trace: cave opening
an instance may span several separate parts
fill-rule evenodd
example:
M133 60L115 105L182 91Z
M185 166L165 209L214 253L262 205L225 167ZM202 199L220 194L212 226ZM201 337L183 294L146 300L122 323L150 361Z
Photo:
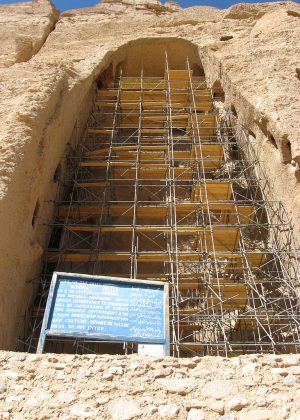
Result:
M62 185L55 203L55 216L50 225L51 233L37 294L29 316L26 335L20 342L23 350L35 351L53 271L169 282L171 291L169 295L171 354L175 356L213 355L232 356L240 354L297 352L299 345L298 319L295 312L296 296L291 285L297 274L297 268L282 269L292 260L287 244L291 244L291 230L278 234L285 221L280 204L267 201L260 188L249 135L236 127L236 112L233 104L225 113L225 94L219 81L209 88L196 46L184 40L159 38L141 40L127 44L112 55L110 61L94 81L97 89L85 130L75 150L68 156L69 164L63 172L59 165L53 179ZM136 353L139 345L130 342L98 341L87 338L48 337L45 351L71 353Z

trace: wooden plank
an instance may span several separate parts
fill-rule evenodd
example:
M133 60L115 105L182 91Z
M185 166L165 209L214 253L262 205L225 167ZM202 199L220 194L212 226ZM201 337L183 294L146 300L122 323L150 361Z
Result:
M192 92L194 93L193 97L194 97L195 102L210 101L211 101L211 91L208 89L196 89Z
M83 188L90 188L105 187L110 185L110 182L106 181L94 181L92 182L76 182L76 187Z
M139 167L138 178L141 180L158 180L165 179L167 175L167 167L163 168L163 167L160 168L158 167L154 169L148 168L147 167L143 168L140 164ZM114 178L120 180L132 180L136 178L136 174L135 170L131 169L122 170L118 168L117 168L115 169L114 170ZM185 179L191 179L191 177L187 178Z
M111 128L89 128L87 129L88 133L95 134L104 134L111 135L113 131Z
M139 225L135 226L127 225L104 225L100 227L93 225L66 225L67 229L74 232L107 233L111 233L132 232L133 230L137 233L159 233L157 232L169 233L176 232L178 236L182 235L187 236L192 235L195 239L195 248L199 251L234 251L237 245L237 243L240 233L240 229L226 226L224 227L214 227L211 233L209 230L205 230L196 226L179 226L175 229L168 226L158 225ZM138 216L143 217L143 213L138 211L137 210Z
M156 108L164 109L166 106L166 101L164 100L159 100L151 101L144 99L143 102L143 109L145 110L149 110L158 109Z
M197 116L193 115L190 116L187 127L188 130L191 130L197 135L199 131L200 136L201 135L213 136L215 134L216 130L216 117L215 115L207 114L197 114Z
M188 91L185 92L172 90L170 92L170 98L171 106L174 106L174 103L181 102L186 102L190 103L190 95Z
M196 104L192 103L191 103L193 110L195 110L198 112L208 112L212 111L213 107L213 106L212 102L207 100L208 101L202 100L198 100L194 103Z
M168 131L167 129L156 129L144 128L141 130L141 134L158 134L167 135Z
M111 148L108 147L94 150L95 151L90 151L85 153L85 156L89 157L98 156L108 156L108 155L111 149L112 152L137 152L137 146L133 145L129 145L131 146L114 146ZM140 147L141 152L142 151L162 151L160 150L167 151L169 146L165 145L157 145L145 146L145 145Z
M81 167L124 167L122 168L134 167L137 165L136 164L132 162L126 162L118 161L120 162L112 161L110 162L106 161L83 161L78 165Z
M147 164L143 167L140 163L139 168L139 172L138 176L140 180L164 180L166 177L168 168L159 167L164 165L160 164L155 170L146 167ZM193 179L195 172L193 169L176 167L174 170L174 179L176 180L189 181ZM114 178L116 179L131 180L136 178L136 171L130 168L122 170L117 168L114 171ZM204 161L203 163L204 169L219 168L219 163L215 161Z
M200 201L198 200L204 201L208 200L211 201L226 200L230 200L232 192L231 189L231 182L222 182L214 181L216 182L198 183L194 184L192 190L192 201Z
M97 160L99 161L82 161L79 166L84 167L108 167L106 166L112 167L116 167L129 168L136 167L136 162L120 161L116 161L112 160L109 162L105 161L101 161ZM168 164L160 163L145 163L145 167L149 168L149 169L153 168L157 168L161 169L169 167L168 166ZM142 164L139 164L139 169L143 169Z
M190 85L190 81L188 80L170 80L168 84L169 86L170 92L174 91L175 90L181 90L179 91L185 90L188 92Z
M207 167L215 167L219 163L220 163L223 157L223 150L221 145L215 144L210 145L205 144L201 146L201 152L198 146L192 148L192 151L174 151L174 159L190 159L202 157L207 160L203 163ZM98 158L108 158L111 150L114 159L118 159L133 156L136 160L137 146L115 146L111 148L104 148L98 149L91 151L85 153L85 157ZM159 151L168 152L168 145L157 145L147 146L143 145L139 148L142 156L144 152L155 152ZM196 165L198 163L193 163Z
M85 262L108 261L129 261L132 256L130 252L109 252L89 253L87 252L61 253L53 251L48 251L47 256L47 260L50 262L54 262L59 259L66 262ZM170 255L166 252L149 252L138 252L136 256L138 262L166 262L170 261ZM201 261L202 259L208 257L195 252L178 252L178 261ZM250 257L252 263L262 261L264 254L258 252L248 253L248 261ZM217 258L240 259L242 255L233 253L222 253L215 254ZM175 253L172 258L177 261Z
M193 71L191 70L168 70L165 74L164 76L165 80L190 80L192 77Z
M204 279L193 277L185 279L181 279L181 277L179 274L179 282L178 286L180 290L194 290L207 289L208 287L212 287L218 293L219 290L223 290L236 293L240 293L240 290L246 288L246 285L243 283L234 282L230 279L226 278L221 278L218 280L214 279L205 281Z
M116 107L116 101L111 102L105 101L95 101L95 105L99 107L113 109Z
M191 323L184 323L180 322L179 325L180 330L187 331L198 331L203 330L204 326L204 325L199 323L195 324Z
M177 345L183 350L198 351L202 351L207 350L208 345L203 344L203 342L180 342L175 344ZM214 351L214 349L211 350ZM216 349L215 351L217 351Z
M202 228L198 226L184 225L177 226L175 229L169 226L159 225L138 225L134 226L130 225L104 225L100 226L90 225L68 225L67 223L66 228L69 230L79 232L110 232L114 233L121 232L131 232L134 230L137 232L163 232L170 233L175 231L179 234L200 234L201 232L210 235L210 231L207 231ZM238 228L226 227L219 228L221 227L213 227L213 234L230 234L234 230L235 233Z
M196 249L205 251L209 251L213 250L218 251L233 251L236 249L240 235L240 229L236 227L219 227L215 226L217 227L213 227L212 232L205 230L199 230L196 237L195 244Z
M142 91L149 90L164 90L166 87L166 81L162 79L161 80L153 81L138 80L124 81L123 78L120 86L121 90L144 90Z
M61 205L58 207L57 216L60 218L73 215L73 217L77 218L93 216L102 214L102 204L74 204L72 205ZM168 206L162 205L147 205L141 206L141 205L137 207L138 216L143 217L149 217L153 218L158 217L165 217L168 210ZM133 214L133 204L112 204L104 206L106 214L112 216L125 216L123 215L132 216ZM203 204L188 202L181 202L176 205L176 211L179 216L188 215L193 212L202 210L207 210L207 204ZM231 212L235 206L231 203L210 203L209 207L210 211L219 211ZM237 206L238 212L250 216L254 208L251 206Z
M117 97L118 93L118 90L116 89L102 89L97 92L97 97L102 98L113 97Z
M203 314L203 311L211 309L214 307L214 310L218 311L219 310L234 310L238 309L243 308L247 305L247 296L238 297L240 296L234 297L234 294L228 294L227 296L221 295L218 297L211 294L203 297L202 305L197 308L181 309L179 311L179 315L188 316L196 316L199 314Z
M140 232L161 232L170 233L176 230L176 232L180 235L194 234L198 232L200 228L196 226L180 226L176 229L169 227L171 226L155 225L138 225L133 227L132 225L118 225L120 226L110 225L97 226L91 225L66 225L67 229L72 231L81 232L92 232L96 233L101 232L108 232L112 233L125 232L132 232L134 229L137 233Z

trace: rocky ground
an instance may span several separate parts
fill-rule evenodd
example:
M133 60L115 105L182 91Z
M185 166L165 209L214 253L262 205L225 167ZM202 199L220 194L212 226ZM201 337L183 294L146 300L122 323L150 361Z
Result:
M197 420L208 419L231 420L271 420L280 419L295 420L300 419L300 355L287 355L283 356L261 355L241 356L229 359L218 357L197 357L186 359L140 357L136 355L126 356L94 355L56 355L52 354L38 355L21 353L4 352L0 354L0 419L52 419L57 418L66 420L86 418L121 420L137 418L150 419L178 419Z

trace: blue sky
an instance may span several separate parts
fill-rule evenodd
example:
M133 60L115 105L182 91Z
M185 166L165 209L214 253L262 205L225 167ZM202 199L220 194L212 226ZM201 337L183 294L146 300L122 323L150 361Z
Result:
M252 1L240 0L181 0L179 2L182 7L187 7L195 5L205 5L212 6L220 8L226 8L236 3L240 2L257 3L262 2L253 0ZM59 10L62 11L70 9L74 9L82 7L86 7L91 6L98 3L100 0L51 0ZM9 4L14 3L25 0L0 0L0 4Z

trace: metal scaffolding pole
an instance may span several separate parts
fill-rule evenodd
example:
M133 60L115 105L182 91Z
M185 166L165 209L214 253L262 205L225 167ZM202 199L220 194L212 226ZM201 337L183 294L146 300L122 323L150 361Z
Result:
M187 57L187 69L171 69L166 52L164 75L149 78L142 69L139 78L120 74L114 86L99 90L81 142L69 159L72 170L66 173L57 197L55 218L49 226L52 235L45 255L44 268L39 285L39 291L32 309L28 311L25 330L19 340L19 349L29 351L35 350L51 277L54 270L170 282L170 306L171 349L174 356L209 355L231 356L240 354L298 352L300 348L300 320L297 287L299 280L298 248L295 243L290 223L281 203L269 200L264 192L267 181L246 129L237 125L229 111L214 106L214 98L203 77L193 73ZM86 341L79 339L56 339L47 343L49 351L76 352L137 352L136 345Z

